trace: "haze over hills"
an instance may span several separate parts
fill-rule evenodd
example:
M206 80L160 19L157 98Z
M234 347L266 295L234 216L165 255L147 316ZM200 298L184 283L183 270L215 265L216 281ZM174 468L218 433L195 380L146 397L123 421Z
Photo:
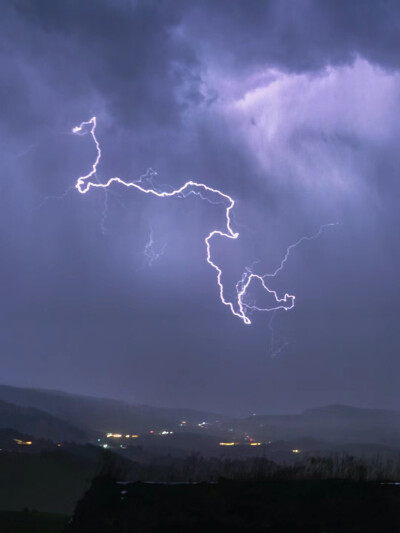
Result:
M377 444L395 446L400 446L400 412L387 410L358 408L342 405L332 405L324 407L308 409L298 415L258 415L242 419L237 419L231 423L235 431L247 431L260 440L284 440L308 437L338 444L357 443Z
M96 437L110 432L135 433L144 437L151 432L173 431L175 436L169 436L167 440L175 442L183 432L188 443L188 434L194 435L191 441L194 447L196 433L200 442L216 442L220 440L236 440L248 437L260 442L295 441L313 443L320 448L325 445L343 445L358 444L400 447L400 412L376 409L365 409L339 405L310 409L295 415L255 415L247 418L235 419L222 415L186 409L170 409L128 404L117 400L77 395L59 391L24 388L0 385L0 428L11 428L35 436L54 440L85 441L95 441ZM142 444L149 443L147 438Z
M75 426L71 423L56 417L49 413L30 406L25 407L9 403L4 401L0 401L0 428L10 428L30 435L37 438L50 439L56 442L63 441L85 442L89 440L92 436L90 432Z
M75 425L86 431L92 431L103 433L120 431L125 432L143 433L167 427L178 428L180 423L184 420L189 425L197 425L203 422L228 421L228 417L212 413L185 409L171 409L129 404L118 400L93 397L73 394L60 391L24 388L5 385L0 385L0 400L15 404L24 407L32 407L48 413L60 419Z

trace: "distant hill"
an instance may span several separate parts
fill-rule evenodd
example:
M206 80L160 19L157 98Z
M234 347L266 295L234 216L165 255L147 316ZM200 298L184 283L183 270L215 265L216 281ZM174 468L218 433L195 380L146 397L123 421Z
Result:
M49 439L56 442L67 441L82 442L87 441L90 437L89 433L78 428L73 425L50 414L31 407L24 407L0 401L0 429L13 429L37 438Z
M325 407L305 410L302 414L294 415L277 416L269 415L258 415L235 421L230 424L236 431L247 431L255 438L263 441L290 440L302 438L311 438L338 444L358 443L371 444L379 444L391 446L400 446L400 412L387 410L358 408L341 405L333 405Z
M58 391L23 388L0 385L0 428L9 427L27 433L45 438L76 441L91 440L110 432L115 433L139 434L143 436L153 430L155 435L164 430L191 434L190 446L196 449L196 435L213 437L213 443L219 440L242 441L246 435L265 444L278 441L299 442L305 439L317 440L321 445L307 446L316 450L339 445L357 444L386 446L400 448L400 412L387 410L358 408L342 405L334 405L306 410L298 415L258 415L240 419L233 419L223 415L186 409L170 409L131 404L117 400L72 394ZM197 440L198 449L210 448L203 438ZM180 441L176 448L185 449L189 446L189 436L184 444ZM164 440L175 447L175 438ZM204 427L198 426L203 422L208 422Z
M151 407L143 405L133 405L120 401L66 393L58 391L22 388L3 385L0 385L0 400L8 402L25 407L32 407L46 412L54 416L81 428L85 431L90 430L104 434L110 432L143 433L153 430L172 429L179 429L182 419L189 424L195 425L204 421L215 422L215 420L226 421L228 417L211 413L184 409L171 409Z

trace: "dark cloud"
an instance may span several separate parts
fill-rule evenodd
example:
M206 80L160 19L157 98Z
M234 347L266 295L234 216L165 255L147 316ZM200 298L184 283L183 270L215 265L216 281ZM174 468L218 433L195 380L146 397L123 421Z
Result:
M295 0L274 1L234 2L223 0L219 2L200 2L187 11L187 33L189 41L195 36L197 44L211 55L214 48L232 68L246 68L267 64L294 72L318 70L328 64L333 65L353 61L356 54L389 67L397 68L399 64L399 57L396 51L400 9L397 1L356 0L349 2L342 0L306 0L299 2Z
M36 108L30 94L26 95L29 74L36 73L41 82L63 99L95 107L100 99L118 123L138 127L155 122L159 125L176 124L182 113L190 107L212 102L217 96L213 88L206 85L202 77L208 62L234 69L270 65L293 72L319 70L326 65L351 62L357 54L385 66L397 68L398 3L386 1L376 2L361 0L352 2L327 0L296 2L292 1L216 2L138 2L120 1L116 2L94 1L33 2L19 0L2 5L2 52L13 59L13 71L4 64L5 84L3 92L13 95L14 104L8 106L15 121L30 103L31 112ZM49 110L41 109L48 119L54 110L48 101Z
M3 61L2 101L6 102L4 118L9 116L14 128L22 121L27 129L34 116L35 121L51 121L57 111L64 120L66 111L57 107L66 99L75 109L96 112L104 108L119 126L141 127L154 124L158 126L178 125L183 113L197 106L212 104L218 97L217 91L203 80L210 63L233 72L237 69L249 69L267 65L294 72L319 70L325 66L352 62L357 54L385 66L398 67L397 40L399 12L397 2L341 1L255 1L250 3L225 1L192 3L175 0L162 2L98 1L31 2L24 0L3 3L1 20ZM50 93L43 103L35 90Z
M189 47L180 45L171 35L172 29L179 23L180 15L178 10L152 2L134 4L125 2L45 2L38 3L16 2L6 11L2 23L5 40L5 51L19 67L19 72L10 75L8 93L12 88L13 81L17 89L14 99L13 113L18 116L18 108L24 100L24 94L20 89L21 79L28 71L35 72L46 89L57 95L53 106L66 99L75 103L80 102L89 107L97 107L99 98L119 124L135 124L137 128L146 123L169 124L176 123L182 108L194 102L201 102L204 98L201 92L201 79L198 74L199 66L195 55ZM42 111L48 121L55 108L47 109L45 105ZM179 100L177 92L182 93Z

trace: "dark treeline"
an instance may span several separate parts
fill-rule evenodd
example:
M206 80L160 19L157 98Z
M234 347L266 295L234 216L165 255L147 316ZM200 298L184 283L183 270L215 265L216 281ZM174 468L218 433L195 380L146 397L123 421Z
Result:
M222 533L241 533L246 530L255 533L292 533L296 532L313 533L397 533L400 529L400 493L398 487L373 481L333 480L284 480L280 479L260 480L220 480L215 483L161 483L125 482L117 481L110 476L101 476L94 479L90 488L77 506L71 521L65 528L64 533L134 533L169 532L173 533L215 531Z
M94 479L91 486L77 506L71 521L65 529L65 533L129 533L170 531L175 533L213 531L236 533L247 531L267 533L291 533L296 532L319 533L398 533L400 526L400 488L389 482L400 478L400 463L384 461L378 457L367 460L346 455L337 455L326 457L304 457L287 464L278 464L266 458L233 459L223 458L205 458L196 453L179 460L170 456L159 457L156 462L145 464L131 463L111 452L103 456L99 474Z
M280 464L265 458L232 459L228 458L206 458L195 452L183 459L178 459L168 456L162 456L147 464L131 463L110 453L105 453L101 461L99 471L99 475L112 475L115 479L134 481L187 482L215 482L222 478L226 479L248 481L271 480L318 480L335 479L361 481L391 481L400 480L400 458L396 461L385 459L379 456L367 459L355 457L345 454L337 454L321 457L308 456L285 464Z

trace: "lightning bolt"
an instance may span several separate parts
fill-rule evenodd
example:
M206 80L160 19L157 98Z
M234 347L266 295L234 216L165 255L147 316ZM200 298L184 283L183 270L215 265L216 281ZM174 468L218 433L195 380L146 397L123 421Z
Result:
M269 288L266 284L266 278L275 277L283 268L290 254L291 250L304 241L316 238L321 232L325 226L330 226L336 224L327 224L321 227L315 236L303 237L288 247L285 255L276 271L271 274L258 275L253 272L251 267L247 267L241 279L236 285L236 303L225 298L222 280L222 269L213 261L211 251L211 242L216 236L232 240L236 240L240 234L232 230L232 211L235 205L233 198L217 189L191 180L178 188L167 191L156 188L153 183L153 177L157 174L151 169L137 181L126 181L114 176L104 183L97 181L91 181L91 177L96 177L97 168L100 162L102 154L100 145L95 132L97 124L96 117L92 118L73 128L72 133L79 135L90 133L96 148L96 158L89 173L78 178L75 186L79 193L85 194L92 188L108 189L112 183L117 183L126 187L136 189L142 193L152 195L161 198L179 197L184 198L192 194L198 195L203 199L215 204L223 204L225 208L225 214L226 226L224 231L217 229L210 232L204 240L206 248L206 261L216 272L220 298L221 302L231 310L232 314L238 317L247 325L252 323L247 313L254 311L276 311L280 309L289 310L294 307L295 296L287 293L280 299L275 290ZM259 281L263 290L274 298L275 304L267 308L261 308L251 303L246 303L248 288L253 281Z
M288 259L292 250L304 242L313 240L319 237L325 228L339 225L339 223L334 223L329 223L321 225L318 231L314 234L310 236L303 236L294 243L288 246L284 257L279 265L274 272L261 275L255 274L252 271L253 267L247 267L241 279L236 286L239 302L241 302L243 308L255 311L274 311L280 308L279 307L271 308L261 308L253 304L244 303L247 291L252 280L259 280L265 291L272 293L276 297L276 292L269 289L265 283L266 278L275 278L279 272L283 270L284 266ZM291 308L294 307L295 296L286 294L285 297L291 298L293 299Z
M61 200L65 199L69 193L73 190L74 187L70 186L63 193L59 195L53 195L45 196L38 205L36 205L34 209L38 210L39 209L43 207L48 201Z
M166 247L166 243L157 251L155 247L154 237L152 224L150 223L149 239L145 246L143 253L147 260L148 266L151 267L155 261L157 261L164 252Z

